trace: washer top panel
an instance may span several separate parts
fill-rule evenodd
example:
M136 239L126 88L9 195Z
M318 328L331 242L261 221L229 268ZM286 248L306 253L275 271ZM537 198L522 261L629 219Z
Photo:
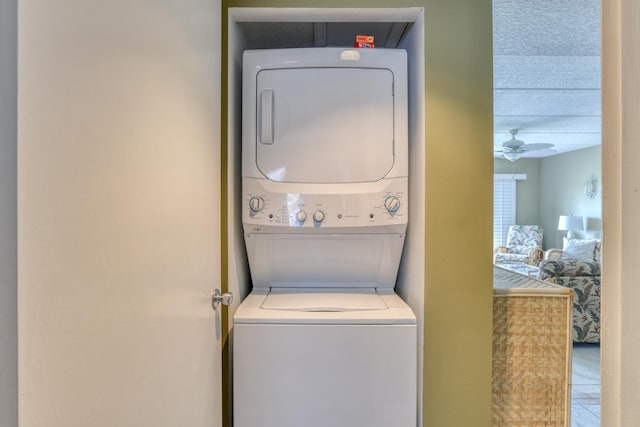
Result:
M416 318L409 306L396 294L385 290L373 289L368 291L358 290L348 290L322 289L314 291L307 289L272 289L255 289L246 298L238 308L234 316L234 325L250 324L281 325L325 324L332 325L352 324L359 325L416 325ZM316 300L315 307L310 297L315 293L323 295L315 295ZM335 311L325 310L328 305L340 309ZM361 302L356 301L361 298Z
M334 290L322 289L323 290L305 288L293 290L289 289L272 289L262 303L261 308L272 310L286 310L312 312L337 312L371 310L385 310L389 308L378 294L375 289Z

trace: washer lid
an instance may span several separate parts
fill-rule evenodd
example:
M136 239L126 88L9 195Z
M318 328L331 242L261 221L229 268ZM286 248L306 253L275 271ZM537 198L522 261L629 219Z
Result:
M261 305L261 309L312 312L339 312L373 310L385 310L389 308L375 289L324 289L320 290L314 289L286 289L272 288L264 300Z
M342 290L312 289L254 289L238 307L233 317L234 325L343 325L347 324L358 325L416 325L416 318L411 309L401 298L392 292L384 289L365 291ZM303 306L309 309L312 305L318 308L322 306L345 309L345 311L302 311ZM273 308L264 308L265 302L268 298L273 301L265 303ZM341 299L352 300L351 303L342 303ZM355 309L346 310L347 305ZM301 303L293 302L308 299ZM361 302L352 302L360 298ZM328 295L317 295L323 292Z

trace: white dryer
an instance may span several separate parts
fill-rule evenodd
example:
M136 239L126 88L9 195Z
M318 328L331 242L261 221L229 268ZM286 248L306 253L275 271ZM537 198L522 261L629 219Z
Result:
M383 427L416 427L417 326L415 316L394 290L408 220L407 95L406 52L393 49L312 48L246 51L243 60L243 153L242 158L243 224L253 289L234 314L233 346L234 427Z

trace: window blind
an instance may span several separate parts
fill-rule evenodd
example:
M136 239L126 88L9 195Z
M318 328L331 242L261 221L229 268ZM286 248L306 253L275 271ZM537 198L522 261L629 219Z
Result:
M494 206L493 229L493 243L494 247L506 244L506 241L509 227L515 224L516 218L516 181L526 179L526 174L494 174Z

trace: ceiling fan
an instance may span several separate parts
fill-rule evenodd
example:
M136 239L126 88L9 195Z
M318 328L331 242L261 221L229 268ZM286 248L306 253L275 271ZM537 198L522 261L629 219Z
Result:
M495 150L497 152L501 152L504 158L511 161L515 161L522 157L527 152L532 151L549 149L555 146L554 144L546 143L542 143L526 144L522 141L515 138L519 130L517 129L513 129L508 132L513 136L511 138L503 143L501 147Z

